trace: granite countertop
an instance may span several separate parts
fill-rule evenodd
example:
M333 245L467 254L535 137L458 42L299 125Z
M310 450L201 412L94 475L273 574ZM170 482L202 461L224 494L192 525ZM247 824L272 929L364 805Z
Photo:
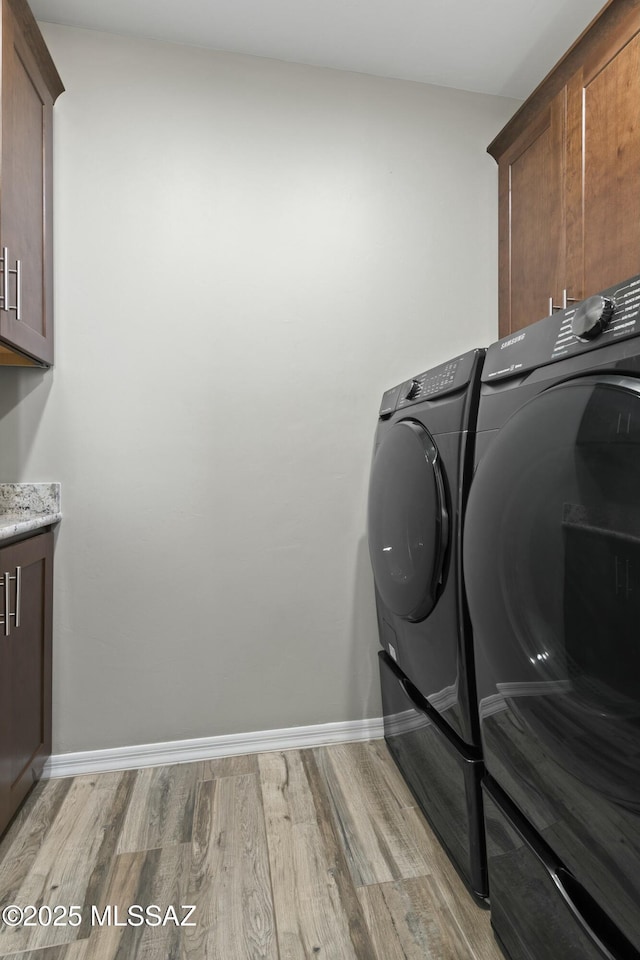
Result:
M60 508L60 483L0 483L0 541L24 534L58 522L62 516Z

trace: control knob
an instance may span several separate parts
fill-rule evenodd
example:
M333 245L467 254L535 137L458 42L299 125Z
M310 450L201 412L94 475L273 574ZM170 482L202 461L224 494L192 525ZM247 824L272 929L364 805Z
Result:
M594 295L583 301L576 310L572 323L572 332L579 340L589 341L600 335L609 324L613 316L615 308L614 301L601 295Z
M411 382L407 393L405 399L410 400L416 399L421 393L422 385L419 381L414 379Z

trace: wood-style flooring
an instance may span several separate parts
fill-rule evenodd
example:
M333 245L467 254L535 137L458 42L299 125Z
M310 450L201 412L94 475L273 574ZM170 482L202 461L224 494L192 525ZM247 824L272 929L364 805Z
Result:
M475 905L429 829L387 751L384 741L370 741L40 782L0 844L0 910L10 904L58 907L53 916L64 920L62 908L77 907L72 925L0 926L0 957L16 960L334 960L502 960L490 930L489 913ZM185 915L181 905L196 905L189 926L179 927L171 914L167 923L136 925L126 923L131 905L159 907L150 920L162 919L171 905L179 922ZM112 905L111 926L95 922Z

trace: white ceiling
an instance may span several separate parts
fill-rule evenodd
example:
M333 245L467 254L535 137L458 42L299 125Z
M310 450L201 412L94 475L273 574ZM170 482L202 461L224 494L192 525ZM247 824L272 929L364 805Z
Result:
M602 7L604 0L439 0L177 0L29 0L37 19L120 34L173 41L215 49L417 81L525 99Z

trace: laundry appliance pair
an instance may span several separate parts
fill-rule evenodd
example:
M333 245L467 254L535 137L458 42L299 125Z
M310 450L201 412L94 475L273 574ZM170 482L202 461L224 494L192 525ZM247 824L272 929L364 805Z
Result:
M640 279L639 275L493 344L486 353L472 352L386 392L380 411L370 483L369 534L381 643L380 664L386 741L413 792L470 889L480 898L489 893L493 928L509 960L640 960L640 408Z

